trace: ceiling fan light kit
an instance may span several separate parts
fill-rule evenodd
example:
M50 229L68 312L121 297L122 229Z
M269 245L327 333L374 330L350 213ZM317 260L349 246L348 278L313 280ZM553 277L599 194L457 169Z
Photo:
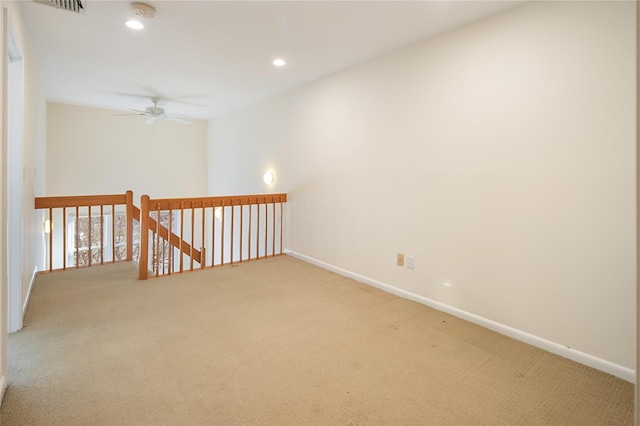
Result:
M142 18L149 19L155 17L155 9L151 6L145 3L137 2L131 3L131 8L135 16Z
M135 2L131 4L131 9L134 15L138 18L150 19L155 16L155 9L151 6L145 3ZM125 22L126 26L134 30L141 30L145 27L143 23L136 19L131 19Z

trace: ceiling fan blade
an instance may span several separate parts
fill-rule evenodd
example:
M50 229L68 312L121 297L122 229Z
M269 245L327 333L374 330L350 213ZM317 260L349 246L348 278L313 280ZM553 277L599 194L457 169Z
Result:
M145 122L145 124L153 124L157 118L156 116L152 116L148 118Z
M166 113L164 114L165 118L167 118L171 117L176 118L189 119L189 117L188 115L180 114L176 114L172 113L168 114Z
M120 114L110 114L110 116L132 116L147 115L144 113L124 113Z
M162 102L171 102L184 104L203 107L207 106L202 103L198 103L189 101L195 99L201 99L204 97L201 95L181 96L173 97L168 97L164 96L152 88L146 87L141 87L142 91L148 94L129 93L119 92L109 92L115 95L120 96L132 98L145 99L149 100L153 98L157 99Z
M179 118L172 116L166 116L165 118L170 121L171 121L183 124L192 124L191 121L189 121Z

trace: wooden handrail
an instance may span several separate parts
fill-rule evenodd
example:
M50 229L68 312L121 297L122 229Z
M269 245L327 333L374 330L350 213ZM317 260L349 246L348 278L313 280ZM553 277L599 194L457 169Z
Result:
M58 208L82 206L116 205L122 205L127 203L127 194L115 194L111 195L95 195L73 196L41 197L35 197L35 209L54 208ZM132 191L127 191L131 193L131 199L132 197Z
M126 209L126 255L124 260L133 260L133 191L128 191L122 194L65 196L43 197L36 197L34 204L35 209L48 209L49 230L48 228L48 270L59 269L67 269L67 209L75 210L75 218L79 217L80 208L87 209L89 218L89 226L87 230L90 245L92 240L91 229L92 216L100 217L100 235L103 236L104 228L105 206L111 211L112 218L111 227L112 250L113 254L112 262L115 262L115 207L124 205ZM54 217L54 209L62 209L62 220L60 241L56 243L56 248L62 245L61 268L53 267L54 242L53 235L56 230L53 225ZM76 255L75 268L79 267L78 260L78 250L79 238L78 225L76 225L76 233L75 237ZM99 246L100 254L99 264L104 264L104 248L102 239ZM88 261L90 267L92 263L92 256L90 251ZM99 211L98 215L93 214Z
M198 208L205 207L205 208L227 206L252 205L258 204L279 203L287 201L287 194L253 195L225 196L186 198L160 199L154 199L150 200L154 206L147 206L154 211L158 209L163 210L178 210L192 205Z
M133 210L132 208L133 213L133 217L137 220L140 221L140 217L141 213L139 208L137 206L133 205Z
M35 208L45 210L43 230L48 241L48 269L67 269L69 263L75 267L89 266L123 260L133 261L133 247L134 219L140 223L139 274L140 279L147 279L149 262L152 258L155 275L178 272L194 269L194 261L198 263L200 269L213 266L275 256L283 254L283 225L284 204L287 200L287 194L268 194L165 199L151 199L147 196L142 196L140 208L134 206L132 190L124 194L35 197ZM126 210L126 237L122 234L124 225L119 218L124 212L123 205ZM75 225L68 229L67 218L75 216ZM168 213L168 226L159 222ZM173 232L172 221L180 227L180 232ZM198 250L193 245L199 240L202 245ZM116 247L125 247L127 252L118 251ZM151 217L152 212L157 212L157 218ZM75 252L75 262L71 261ZM86 243L90 248L85 251Z
M146 195L141 197L140 207L141 229L139 279L143 280L148 278L150 258L154 263L153 268L157 276L164 273L167 258L162 245L156 239L158 234L165 242L169 240L171 248L176 247L181 254L179 258L174 258L172 249L168 254L169 273L194 269L194 261L198 262L201 269L218 265L274 256L283 254L283 234L283 205L287 200L287 194L270 194L158 199L152 199ZM172 212L179 213L179 235L175 234L150 216L151 212L156 212L159 219L161 212L168 212L171 221ZM194 239L197 234L201 238L202 247L199 251L193 247ZM229 210L230 220L225 223L225 210ZM212 239L205 242L205 228ZM252 252L252 240L255 234L255 253ZM244 222L244 214L248 211L249 222ZM264 211L265 221L261 221L260 209ZM183 263L183 255L187 255L189 262ZM280 225L279 233L275 232L277 223ZM186 220L188 227L185 234L184 225ZM196 210L201 220L196 221ZM216 239L216 228L221 231ZM276 223L276 215L280 215L280 220ZM252 234L252 225L257 232ZM162 258L162 273L159 258ZM248 232L242 233L246 225ZM261 236L261 226L265 232ZM184 238L191 238L188 243ZM196 227L200 227L196 235ZM238 227L240 232L234 233ZM217 222L218 209L220 214ZM236 239L239 244L234 246ZM229 256L226 259L225 250ZM205 258L205 252L210 259ZM267 245L268 239L272 243ZM251 215L254 210L256 215ZM266 219L271 219L267 224Z

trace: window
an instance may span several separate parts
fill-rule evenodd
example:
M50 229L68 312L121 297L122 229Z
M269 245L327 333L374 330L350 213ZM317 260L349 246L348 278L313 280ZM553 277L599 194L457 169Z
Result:
M78 214L77 219L75 213L70 213L67 222L67 264L80 267L100 263L126 260L126 212L116 212L115 216L110 212L99 214L92 214L90 218L87 212ZM138 222L134 220L133 245L133 260L138 259L139 239L140 231Z

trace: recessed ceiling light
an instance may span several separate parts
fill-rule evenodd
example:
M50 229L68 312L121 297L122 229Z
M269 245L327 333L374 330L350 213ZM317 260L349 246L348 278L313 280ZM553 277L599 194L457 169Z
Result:
M279 58L278 58L273 61L273 65L278 66L276 67L281 67L285 65L286 63L283 59Z
M140 22L136 20L130 20L125 23L127 27L132 28L130 29L140 30L144 28L144 25Z

